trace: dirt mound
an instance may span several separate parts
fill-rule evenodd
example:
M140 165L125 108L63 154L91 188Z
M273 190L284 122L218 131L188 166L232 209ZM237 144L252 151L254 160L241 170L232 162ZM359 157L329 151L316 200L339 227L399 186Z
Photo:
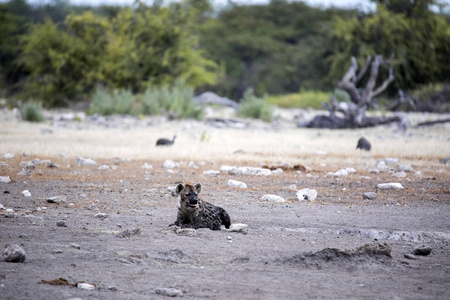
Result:
M329 266L345 267L352 269L357 267L360 265L364 265L376 263L377 264L389 264L392 258L391 253L392 247L386 243L383 244L379 243L370 243L352 250L342 250L335 248L326 248L320 251L312 253L313 252L298 254L278 261L283 264L294 265L302 265L306 267L314 267L321 268Z

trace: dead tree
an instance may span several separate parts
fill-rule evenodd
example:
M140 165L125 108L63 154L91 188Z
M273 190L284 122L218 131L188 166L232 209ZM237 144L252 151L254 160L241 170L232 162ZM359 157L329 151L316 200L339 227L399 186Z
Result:
M338 102L335 96L331 96L331 106L327 102L325 106L329 112L329 116L316 116L313 120L306 124L306 127L317 128L327 128L334 129L370 127L393 122L400 122L404 121L402 117L398 116L388 117L370 117L366 116L366 111L375 106L374 98L383 92L394 79L393 67L392 64L393 56L388 59L383 59L382 55L377 55L372 61L372 57L368 56L362 69L358 72L358 65L355 57L351 57L351 66L340 81L338 83L338 87L349 94L351 102ZM376 84L379 73L379 69L381 65L387 65L389 69L387 78L377 88ZM369 77L364 88L358 90L357 85L369 70L370 67ZM343 117L336 116L337 112L342 113Z

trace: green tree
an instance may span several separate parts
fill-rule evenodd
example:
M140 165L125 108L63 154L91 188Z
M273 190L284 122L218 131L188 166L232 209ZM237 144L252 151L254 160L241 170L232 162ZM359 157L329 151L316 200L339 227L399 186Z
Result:
M378 1L377 12L371 15L360 18L345 19L336 17L332 25L331 36L332 51L327 58L330 68L328 80L336 82L343 74L348 67L351 56L357 57L361 66L367 56L374 57L377 53L387 57L394 53L394 68L396 77L393 90L400 88L410 89L422 84L448 81L450 70L450 24L444 17L434 13L427 8L435 1L400 1Z

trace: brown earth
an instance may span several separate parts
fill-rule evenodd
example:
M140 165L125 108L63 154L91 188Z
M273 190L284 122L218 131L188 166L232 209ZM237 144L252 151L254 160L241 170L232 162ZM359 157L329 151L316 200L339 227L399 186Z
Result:
M12 263L0 260L0 299L163 299L160 288L173 288L182 291L184 298L241 299L450 299L450 184L449 165L440 164L439 159L449 142L446 138L434 142L442 148L439 153L410 149L406 156L391 151L389 156L398 154L400 164L411 164L415 169L404 178L393 177L391 172L375 174L369 172L380 158L386 157L381 149L369 154L355 150L357 133L350 131L338 132L341 145L337 154L329 147L327 154L310 152L287 145L291 152L278 154L269 147L254 149L245 147L248 140L232 147L244 151L224 157L203 154L194 146L181 158L173 155L182 144L183 138L170 149L154 150L154 141L148 148L155 155L124 160L109 154L92 154L98 166L76 166L74 155L59 156L41 144L36 148L20 149L13 139L31 146L33 137L40 141L39 126L25 129L22 122L17 127L3 128L0 133L6 144L0 145L0 156L13 149L14 158L0 160L0 176L11 176L12 183L0 183L0 202L6 209L0 209L0 250L8 244L19 244L27 254L25 263ZM248 224L245 232L212 231L208 229L177 233L167 226L175 220L177 202L168 189L183 181L202 183L202 198L226 209L234 223ZM289 163L310 167L300 173L289 169L267 176L233 175L223 172L216 176L202 174L209 170L219 170L222 165L259 167L257 161L264 161L268 166L280 163L279 156ZM46 164L37 165L30 175L16 175L22 169L18 164L35 158L49 159L60 168L48 168ZM83 149L90 136L71 138L71 130L61 129L57 134L64 134L64 141L76 149ZM305 187L317 189L318 197L314 202L301 202L296 199L296 191ZM423 243L432 247L432 254L409 259L404 257ZM287 133L326 139L334 133L325 130L321 137L314 132L288 128ZM353 167L358 171L346 177L330 178L324 175L347 167ZM181 164L170 173L162 165L164 152ZM386 182L401 182L404 190L379 190L376 185ZM287 200L283 203L270 203L259 200L264 194L275 194ZM270 137L274 131L256 128L244 134ZM229 179L244 181L248 186L247 190L227 186ZM46 198L65 194L65 203L47 203ZM74 286L82 281L96 286L92 292ZM172 128L161 130L153 129L149 139L153 140L163 132L173 132ZM362 194L370 191L378 193L376 200L364 200ZM130 229L130 237L118 238L116 234ZM117 136L117 131L107 129L101 134ZM434 134L425 132L410 144ZM104 171L97 169L102 163L114 168ZM58 227L56 222L65 220L68 227ZM379 132L369 132L365 134L372 140ZM223 129L224 134L239 135L234 131ZM177 124L187 136L190 129ZM30 197L22 196L24 189L32 192ZM153 165L153 169L140 168L145 163ZM106 218L93 217L98 213L106 213ZM187 166L191 159L198 168ZM6 208L14 209L14 214L7 213ZM214 144L215 130L209 144ZM352 145L350 150L344 150L347 144Z

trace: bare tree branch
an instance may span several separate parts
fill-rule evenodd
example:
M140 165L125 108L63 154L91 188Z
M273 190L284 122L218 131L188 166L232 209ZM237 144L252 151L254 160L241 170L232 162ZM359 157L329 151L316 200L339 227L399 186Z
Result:
M342 89L348 93L350 97L352 102L357 103L360 101L360 94L356 87L355 79L356 77L356 72L358 68L358 66L355 57L351 56L351 65L341 81L338 83L338 87Z
M355 81L355 84L357 84L361 79L367 71L368 68L372 59L372 57L371 56L367 56L365 63L363 67L359 73Z

